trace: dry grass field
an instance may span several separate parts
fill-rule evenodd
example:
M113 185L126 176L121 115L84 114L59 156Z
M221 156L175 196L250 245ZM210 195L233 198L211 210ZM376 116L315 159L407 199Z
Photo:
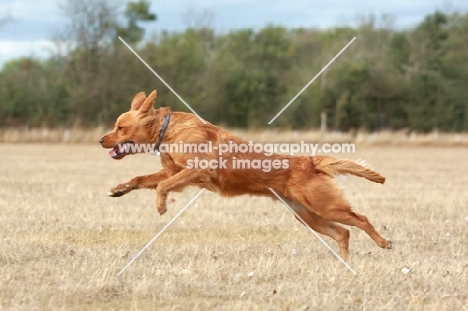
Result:
M388 178L383 186L353 176L343 180L347 195L357 211L366 214L382 235L394 242L394 250L380 250L366 234L356 228L351 229L350 264L358 274L354 276L307 230L291 214L282 204L265 198L245 197L226 199L207 191L145 252L120 277L115 276L143 246L197 193L199 189L189 189L182 193L172 195L168 213L161 217L156 210L154 191L140 190L120 198L110 198L105 195L110 188L137 175L159 170L159 157L151 155L137 155L115 162L97 145L40 144L0 144L0 310L353 310L468 310L468 149L464 147L358 146L355 154L335 156L353 159L367 159ZM323 238L336 250L336 244L328 238Z

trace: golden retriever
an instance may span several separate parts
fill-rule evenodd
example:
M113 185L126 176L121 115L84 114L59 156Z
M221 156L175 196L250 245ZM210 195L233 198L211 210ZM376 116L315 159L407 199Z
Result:
M353 211L333 177L338 174L350 174L366 178L371 181L384 184L385 178L371 169L352 161L325 156L294 156L274 153L269 156L261 152L233 150L226 151L221 158L217 148L223 144L247 144L247 142L221 128L209 123L204 124L194 114L181 112L172 112L168 106L154 109L153 104L156 97L156 90L147 97L143 91L135 95L130 110L119 116L112 131L103 136L100 140L102 147L111 149L109 154L115 159L121 159L127 155L142 152L131 148L143 144L152 144L156 150L160 147L185 143L196 144L205 144L210 143L213 148L207 151L194 150L190 153L179 150L160 152L163 169L156 173L143 176L138 176L110 190L109 196L118 197L137 189L155 189L157 193L157 207L161 216L166 210L166 198L171 191L181 191L189 186L195 186L216 192L223 196L252 195L270 197L277 200L270 188L282 197L311 228L320 233L329 236L337 242L342 259L348 260L349 231L338 223L357 227L366 232L380 248L392 249L392 243L381 236L367 218ZM275 163L269 171L259 167L235 167L238 160L260 163ZM196 159L205 163L218 163L219 167L194 166Z

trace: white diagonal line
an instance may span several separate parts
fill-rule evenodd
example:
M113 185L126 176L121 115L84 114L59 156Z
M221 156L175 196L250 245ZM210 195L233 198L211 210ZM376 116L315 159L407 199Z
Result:
M267 124L270 124L281 114L288 108L288 106L292 104L303 91L305 91L309 85L313 83L315 79L319 77L328 67L330 65L336 60L338 56L348 48L353 42L356 38L355 36L336 56L327 63L317 75L305 86L301 90L288 104L286 104L284 108Z
M345 261L327 244L310 226L295 212L293 208L292 208L285 202L283 198L278 195L272 188L269 188L270 191L288 208L297 218L299 220L314 234L316 238L330 250L340 261L342 263L355 275L357 275L357 274L346 261Z
M191 199L164 227L142 248L130 261L117 275L118 276L119 276L138 258L155 240L173 223L190 205L207 189L203 188L198 192L196 196Z
M206 121L201 118L191 107L191 106L186 103L185 100L174 91L169 84L166 83L164 79L162 79L162 77L158 75L156 71L151 68L145 61L144 59L140 57L138 53L133 49L119 36L118 38L135 56L160 80L163 84L169 88L178 99L182 101L191 112L195 115L205 124L207 124Z

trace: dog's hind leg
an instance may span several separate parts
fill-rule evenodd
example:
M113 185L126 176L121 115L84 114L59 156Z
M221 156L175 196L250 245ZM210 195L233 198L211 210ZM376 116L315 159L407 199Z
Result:
M349 203L343 199L333 203L329 205L317 212L320 216L328 220L337 222L346 225L353 226L357 227L367 233L375 242L379 247L386 249L392 249L392 242L387 240L381 236L370 222L366 216L357 213L353 211Z
M304 206L289 199L283 198L290 207L315 231L328 236L332 238L338 244L340 251L340 255L344 260L348 260L349 254L349 244L350 234L349 230L333 222L326 220L318 215L310 211Z
M173 174L168 170L164 169L156 173L142 176L138 176L133 178L128 182L119 185L111 189L108 195L112 197L119 197L125 195L133 190L142 189L156 189L159 183L164 180L170 177Z
M311 212L316 214L326 220L329 221L351 226L355 226L364 231L372 238L379 247L387 249L392 249L392 243L381 236L370 222L366 216L357 213L353 211L351 206L344 196L343 192L337 185L336 181L332 178L328 176L320 174L309 182L305 184L302 188L293 188L289 195L293 200L303 205Z

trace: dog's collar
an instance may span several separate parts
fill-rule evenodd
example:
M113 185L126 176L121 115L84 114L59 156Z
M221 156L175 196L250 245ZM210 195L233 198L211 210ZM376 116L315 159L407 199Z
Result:
M154 149L153 152L159 152L159 148L162 141L164 135L166 131L169 124L170 118L170 114L169 114L165 116L165 121L159 133L159 140L156 144Z

